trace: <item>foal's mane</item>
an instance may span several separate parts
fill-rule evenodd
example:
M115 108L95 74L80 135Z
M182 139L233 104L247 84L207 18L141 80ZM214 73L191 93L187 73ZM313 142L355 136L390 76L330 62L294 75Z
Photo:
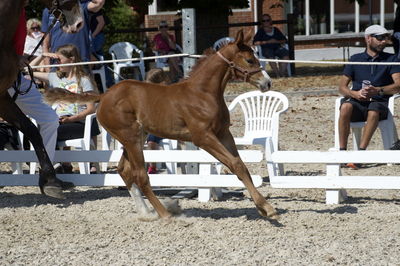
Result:
M210 59L212 55L216 54L216 52L212 47L208 48L203 52L203 57L200 58L192 68L192 69L189 74L189 77L192 76L197 73L202 65ZM250 46L242 43L237 45L240 51L246 51L253 52L253 51Z
M212 55L216 54L216 51L210 47L205 50L204 49L203 55L204 56L200 58L192 68L188 76L190 77L191 76L198 72L200 68L204 63L204 62L208 61L208 60L211 56Z

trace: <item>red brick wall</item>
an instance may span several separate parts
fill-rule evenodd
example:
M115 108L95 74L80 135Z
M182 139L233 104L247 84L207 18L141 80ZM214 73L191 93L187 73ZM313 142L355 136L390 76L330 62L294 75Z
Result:
M283 8L270 8L272 4L276 2L276 0L258 0L259 4L261 3L261 10L260 14L267 13L271 15L273 20L285 20L286 16ZM147 15L145 17L145 27L158 27L159 22L162 20L166 20L170 26L174 26L174 20L178 19L175 13L173 14ZM235 23L254 22L254 16L255 8L252 2L250 10L236 11L228 18L229 23ZM254 26L249 26L247 27L234 27L230 28L229 33L230 36L235 36L238 30L242 28L246 31L244 32L250 31L254 36ZM149 40L152 40L154 36L157 32L151 32L146 34ZM285 26L282 24L277 24L276 27L277 27L286 34L285 30ZM175 32L170 31L171 35Z
M261 14L267 13L271 15L273 20L282 20L286 19L283 8L270 8L272 4L276 2L276 0L258 0L259 3L262 2L262 10ZM250 10L245 10L241 11L233 12L233 15L229 16L229 23L254 22L254 16L255 8L253 2ZM166 14L162 15L145 15L145 27L157 27L160 20L165 20L170 24L168 25L173 25L173 21L179 18L174 14ZM230 29L229 34L231 36L235 36L236 32L241 28L236 27ZM249 27L242 27L246 30L250 30L254 34L255 34L253 25ZM152 39L155 33L148 33L147 35L149 39ZM284 29L284 25L275 25L283 31Z

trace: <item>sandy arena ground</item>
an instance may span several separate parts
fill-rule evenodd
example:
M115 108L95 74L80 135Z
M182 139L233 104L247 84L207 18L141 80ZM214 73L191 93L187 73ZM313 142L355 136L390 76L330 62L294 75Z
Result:
M127 192L111 187L98 188L90 187L80 187L67 194L68 200L60 201L40 196L38 187L13 188L9 187L0 189L0 265L299 265L400 265L400 192L393 190L382 191L374 190L348 190L349 200L342 205L325 205L325 191L314 189L274 189L269 186L265 163L249 165L250 172L261 174L267 182L259 189L279 211L281 218L278 222L272 223L260 217L245 190L230 190L221 201L199 202L196 198L180 200L184 215L168 221L161 220L145 222L139 220L134 205ZM290 109L281 117L280 130L280 145L282 150L326 150L333 146L333 125L335 93L324 93L318 96L305 96L292 90L282 90L289 97ZM394 175L400 171L400 166L378 166L372 165L356 171L345 169L346 173L357 175L365 173L370 174ZM324 166L287 165L286 170L311 174L324 170ZM376 134L370 146L371 150L380 148L380 135ZM235 125L232 130L237 135L239 131L240 118L236 115L232 118ZM315 89L304 90L315 93Z

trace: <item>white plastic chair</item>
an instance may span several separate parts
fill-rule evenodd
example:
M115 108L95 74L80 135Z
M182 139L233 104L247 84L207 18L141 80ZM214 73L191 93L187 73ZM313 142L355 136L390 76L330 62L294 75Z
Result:
M263 56L261 47L260 45L256 45L258 46L255 46L255 51L259 59L267 59ZM291 73L291 65L289 62L287 65L287 72L288 76L292 76ZM260 61L260 65L261 65L263 69L265 69L267 62L265 61ZM286 43L284 47L289 50L289 46Z
M140 59L139 61L115 62L113 64L114 72L114 77L116 82L120 81L121 69L129 67L135 67L139 68L139 70L141 77L135 77L139 80L144 80L145 76L145 67L143 57L144 56L143 51L139 49L131 43L127 42L119 42L114 44L109 48L109 52L111 55L113 60L120 59L127 59L132 58L134 52L139 55Z
M394 100L400 96L400 94L395 94L389 98L388 106L389 110L387 119L379 121L378 128L380 129L383 145L384 150L389 150L391 146L394 142L398 140L398 137L396 127L394 123L393 117L394 111ZM365 126L366 122L351 122L350 125L352 131L353 141L353 149L358 151L361 138L362 128ZM340 102L343 97L336 98L335 107L335 148L339 149L339 126L340 106Z
M101 67L97 69L93 69L92 72L93 76L98 75L99 75L101 80L102 88L103 93L105 93L107 89L106 83L106 79L105 68L104 64L101 64ZM103 61L104 59L104 57L100 55L98 55L99 59L99 61Z
M229 43L234 41L234 38L230 37L224 37L214 42L213 47L214 50L217 51L224 46Z
M94 146L93 139L92 141L91 134L91 130L93 119L97 118L95 113L89 115L88 115L87 115L85 119L85 123L84 134L83 138L72 139L63 141L58 141L57 144L60 147L64 147L68 146L73 147L78 150L90 150L91 145ZM79 162L78 164L79 166L80 174L89 174L90 172L90 163L88 162ZM30 174L34 174L36 169L36 162L34 162L30 164ZM35 125L36 125L36 121L33 121ZM31 146L31 151L33 148L31 144Z
M242 94L236 97L231 103L228 108L231 113L238 104L240 106L244 116L245 121L244 135L239 138L235 138L235 143L238 145L263 145L266 155L278 150L279 124L279 118L280 114L287 111L289 104L287 97L282 93L274 91L260 92L262 91L250 91ZM272 176L279 167L279 173L283 174L283 165L267 164L269 175ZM267 140L272 139L272 147L269 146ZM270 158L266 158L266 160L270 160Z
M167 58L155 58L156 68L165 68L169 67L168 60ZM182 47L177 44L176 45L176 50L178 50L181 54L183 51ZM153 51L153 52L155 56L159 56L161 54L158 51L154 50Z

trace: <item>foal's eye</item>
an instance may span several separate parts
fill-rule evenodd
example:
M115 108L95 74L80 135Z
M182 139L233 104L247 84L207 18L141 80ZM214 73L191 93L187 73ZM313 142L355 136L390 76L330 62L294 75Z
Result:
M246 59L247 62L252 65L253 64L255 63L253 59Z

